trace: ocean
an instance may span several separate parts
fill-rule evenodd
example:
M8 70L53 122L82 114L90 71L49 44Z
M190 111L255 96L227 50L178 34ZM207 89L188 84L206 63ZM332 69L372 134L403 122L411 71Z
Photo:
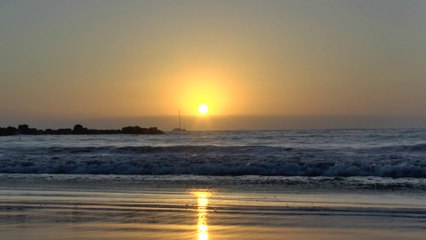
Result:
M0 138L0 173L99 174L148 175L186 175L209 176L238 176L245 175L268 176L334 176L338 177L365 176L400 178L426 178L426 129L402 129L400 130L299 130L277 131L239 131L168 133L161 135L69 135L13 136Z
M275 131L242 131L167 133L163 135L67 135L13 136L0 138L0 239L64 240L93 239L174 239L219 240L244 239L252 240L309 239L368 239L407 239L420 240L426 237L426 129L404 129L358 130L297 130Z

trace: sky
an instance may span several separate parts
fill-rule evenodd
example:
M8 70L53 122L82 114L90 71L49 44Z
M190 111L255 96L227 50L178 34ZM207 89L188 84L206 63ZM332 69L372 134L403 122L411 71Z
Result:
M40 127L61 126L77 122L87 123L91 126L119 127L123 124L150 124L165 128L176 126L177 113L179 108L188 128L213 130L238 129L396 127L426 127L426 1L418 0L323 0L263 1L251 0L201 1L169 0L135 1L93 0L0 0L0 126L13 125L24 122ZM197 106L203 103L208 105L209 112L205 117L197 114Z

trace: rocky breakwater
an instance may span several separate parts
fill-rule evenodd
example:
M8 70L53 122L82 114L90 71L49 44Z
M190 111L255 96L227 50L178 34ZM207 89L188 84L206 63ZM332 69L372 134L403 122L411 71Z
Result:
M0 136L26 135L85 135L108 134L163 134L164 132L160 130L156 127L144 128L137 126L128 126L121 129L89 129L79 124L76 125L72 128L50 129L40 130L42 129L30 128L27 124L23 124L18 126L18 128L10 126L5 128L0 127Z

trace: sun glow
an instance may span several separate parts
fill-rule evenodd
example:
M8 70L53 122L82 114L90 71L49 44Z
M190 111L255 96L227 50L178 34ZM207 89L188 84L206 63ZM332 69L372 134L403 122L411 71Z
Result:
M208 109L209 110L207 105L205 104L200 104L198 107L198 111L201 115L205 115L208 113Z
M239 76L229 69L223 68L217 69L214 67L201 64L195 63L188 66L184 66L179 70L168 77L165 81L170 78L174 80L169 84L165 84L164 92L167 93L167 101L162 102L164 109L169 108L168 112L173 112L177 108L181 108L189 115L203 117L205 121L207 116L214 116L232 114L242 109L242 100L246 98L242 87L238 84ZM200 107L203 103L207 107ZM171 101L175 104L170 104Z

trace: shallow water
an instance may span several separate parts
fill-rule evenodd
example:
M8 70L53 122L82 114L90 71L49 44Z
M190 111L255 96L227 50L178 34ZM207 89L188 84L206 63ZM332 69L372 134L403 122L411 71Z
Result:
M200 240L227 239L386 239L425 239L426 205L424 192L365 189L359 188L349 192L305 187L303 194L295 189L284 191L280 183L270 183L264 188L265 184L252 182L250 186L245 185L244 181L229 182L226 178L219 181L212 179L196 180L182 176L175 176L181 182L165 181L160 177L142 178L133 178L129 176L98 176L26 175L2 175L0 186L0 227L1 239L192 239Z

